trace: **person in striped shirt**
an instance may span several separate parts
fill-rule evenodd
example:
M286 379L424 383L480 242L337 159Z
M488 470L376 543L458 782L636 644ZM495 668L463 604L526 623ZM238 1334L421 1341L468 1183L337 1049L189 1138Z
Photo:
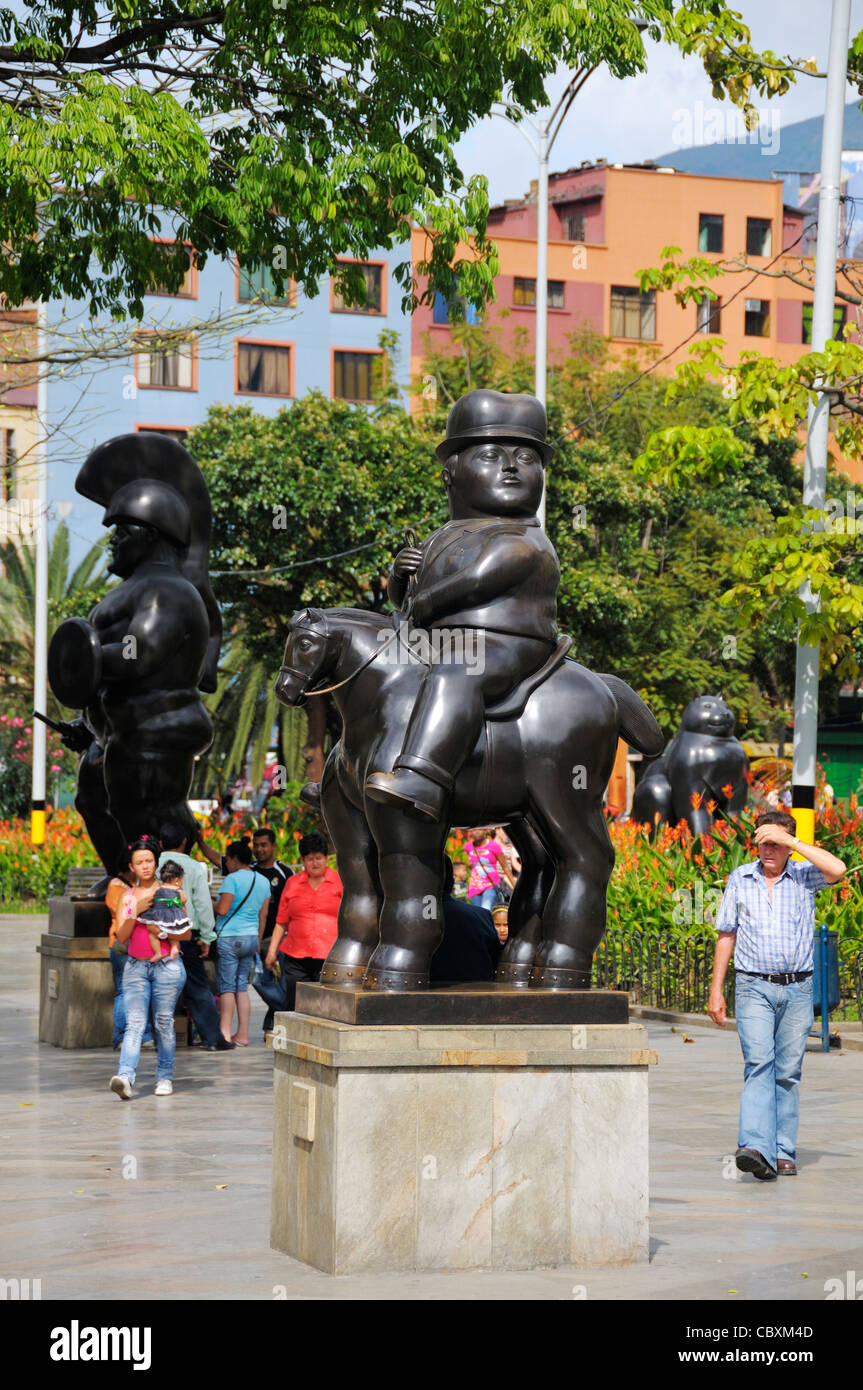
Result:
M741 1102L736 1167L762 1180L796 1174L796 1144L799 1116L799 1088L806 1043L813 1021L813 986L815 893L842 879L846 864L825 849L804 843L796 835L796 823L788 812L772 810L756 818L755 840L758 861L737 867L729 877L716 920L717 939L708 1013L717 1026L725 1027L726 1009L722 988L732 954L735 962L735 1017L744 1060L744 1084ZM794 850L808 862L796 863L789 859Z

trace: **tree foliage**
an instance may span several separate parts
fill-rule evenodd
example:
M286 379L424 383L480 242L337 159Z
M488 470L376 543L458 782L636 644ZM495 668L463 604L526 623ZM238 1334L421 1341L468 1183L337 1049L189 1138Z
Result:
M574 71L603 61L618 78L645 69L640 19L650 35L702 60L717 98L728 97L751 114L753 95L780 95L796 77L791 61L756 52L740 16L711 0L494 0L330 0L326 6L299 0L127 0L106 9L90 0L33 0L23 12L0 10L0 235L7 252L0 267L0 291L12 304L64 296L87 299L92 311L141 317L143 296L156 280L176 290L186 267L185 241L199 256L237 254L241 263L268 262L279 294L291 278L310 296L324 275L335 274L351 293L361 297L359 280L337 267L337 257L367 257L374 248L408 243L411 218L428 229L428 257L417 269L448 295L457 287L476 305L493 296L494 248L486 236L487 191L484 177L465 178L455 158L455 142L503 96L516 116L546 105L545 82L560 64ZM409 258L395 269L406 304L415 297ZM471 232L476 254L458 254Z
M828 340L823 350L807 352L789 366L755 351L744 351L736 363L724 360L725 341L719 336L694 344L665 385L665 402L684 402L712 387L719 388L727 408L727 422L719 429L695 424L652 432L635 463L640 473L659 484L715 486L746 475L752 467L753 442L775 439L799 445L809 411L825 400L836 445L848 459L863 458L863 345L849 335L857 329L849 323L840 340ZM743 545L733 564L736 582L722 597L728 617L744 632L756 623L820 649L821 670L839 681L858 677L863 666L863 559L859 551L856 501L847 507L848 483L828 456L827 507L824 511L803 505L800 491L786 514L770 513ZM679 303L716 294L705 282L728 273L727 268L695 258L681 265L676 260L679 247L663 248L663 265L640 271L642 287L672 289Z

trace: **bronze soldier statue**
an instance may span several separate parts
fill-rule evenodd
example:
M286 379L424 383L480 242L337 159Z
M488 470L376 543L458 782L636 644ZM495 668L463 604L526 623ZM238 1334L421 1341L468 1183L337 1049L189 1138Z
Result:
M70 619L56 630L49 652L49 681L59 702L84 711L80 719L60 725L64 743L82 753L75 804L108 874L125 865L127 846L143 833L156 833L165 821L188 825L191 840L198 834L187 801L195 757L207 749L212 739L212 724L199 695L214 689L222 626L207 572L211 517L209 494L198 466L180 443L160 434L132 434L112 439L89 454L76 479L76 491L106 507L102 524L114 527L108 569L121 580L90 613L88 620Z
M432 647L443 654L424 677L393 772L375 771L365 785L366 794L374 800L400 806L410 814L435 822L441 818L456 778L482 731L486 704L499 701L524 678L542 667L557 646L556 606L559 572L557 557L536 516L543 489L543 469L553 449L546 441L546 411L534 396L476 390L460 398L449 414L446 437L435 453L444 464L443 479L449 498L450 520L419 547L407 546L395 558L389 582L389 597L415 627L447 631L450 647ZM474 629L481 633L480 662L457 660L464 646L449 635Z

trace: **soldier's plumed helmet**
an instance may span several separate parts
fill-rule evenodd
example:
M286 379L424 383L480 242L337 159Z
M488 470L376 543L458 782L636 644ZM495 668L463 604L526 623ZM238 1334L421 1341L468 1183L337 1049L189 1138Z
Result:
M545 465L553 452L552 446L546 442L547 422L545 407L535 396L478 389L464 395L455 403L448 416L445 439L436 449L436 455L442 462L465 447L480 444L484 441L517 442L522 441L537 450Z
M102 519L105 526L131 521L151 526L181 547L189 544L191 526L189 508L180 493L168 484L156 479L138 478L123 484L112 496Z

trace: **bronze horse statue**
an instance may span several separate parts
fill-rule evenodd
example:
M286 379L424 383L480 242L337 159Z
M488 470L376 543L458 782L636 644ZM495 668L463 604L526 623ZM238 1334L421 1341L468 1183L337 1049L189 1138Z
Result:
M372 772L394 766L426 667L401 630L380 614L362 610L305 608L293 615L275 691L281 702L296 706L317 689L331 689L343 721L342 736L328 757L321 787L321 809L333 843L344 888L337 938L322 969L321 982L378 990L421 989L428 986L429 964L443 934L441 899L445 846L451 827L505 823L523 863L510 907L508 941L496 976L501 982L546 989L589 988L592 958L606 925L606 891L615 858L602 805L620 736L644 754L656 755L664 744L658 724L639 696L615 676L595 674L564 655L570 639L560 641L554 658L486 714L483 732L457 777L443 821L433 824L369 797L364 789Z

